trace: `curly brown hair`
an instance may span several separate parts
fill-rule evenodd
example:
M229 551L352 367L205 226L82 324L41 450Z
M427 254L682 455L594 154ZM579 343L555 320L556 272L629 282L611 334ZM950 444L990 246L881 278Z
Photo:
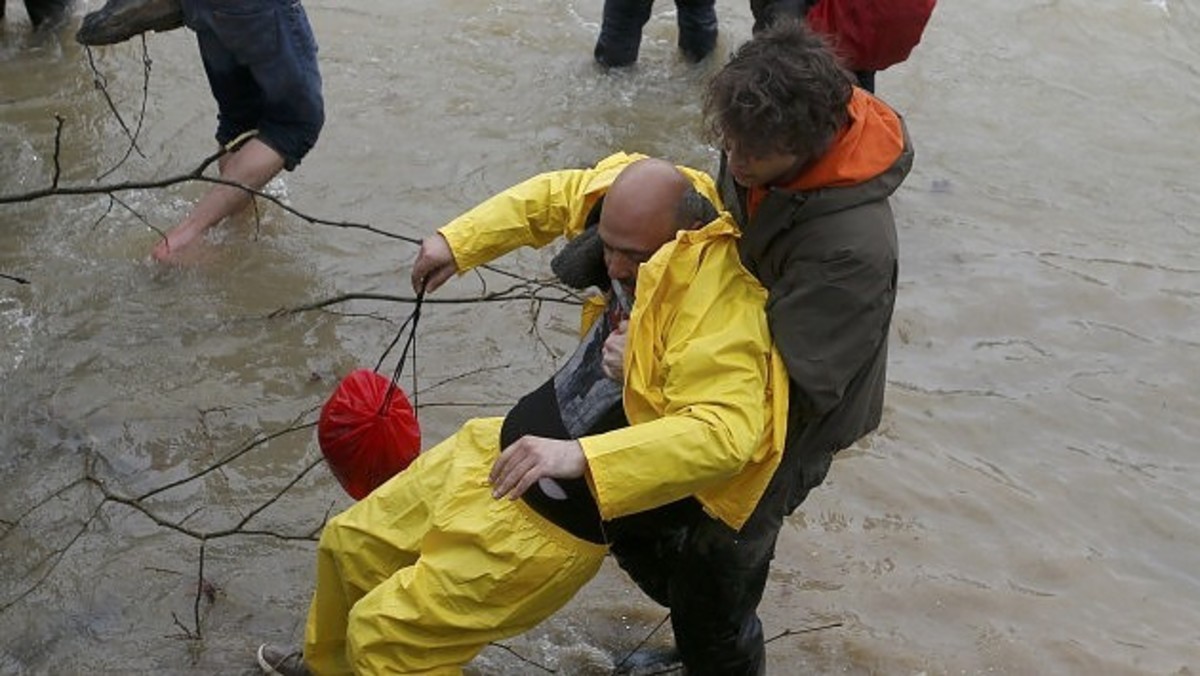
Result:
M826 40L796 19L779 19L739 47L728 62L709 82L704 95L703 108L707 136L718 145L731 141L748 154L761 155L779 152L812 158L824 153L848 121L847 107L853 91L852 76L840 63Z

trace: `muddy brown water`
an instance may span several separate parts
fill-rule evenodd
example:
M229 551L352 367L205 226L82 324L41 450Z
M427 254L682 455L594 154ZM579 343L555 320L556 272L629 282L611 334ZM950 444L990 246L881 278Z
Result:
M918 151L914 172L894 200L903 253L885 419L879 432L838 457L830 478L786 524L762 611L768 636L835 623L841 626L770 642L770 674L1191 674L1200 669L1200 462L1200 220L1200 9L1180 0L977 0L940 3L922 44L908 62L879 75L879 93L905 115ZM319 456L310 427L265 442L210 473L144 500L152 516L115 502L81 478L91 471L113 495L136 496L199 472L267 435L308 420L341 374L374 363L409 309L403 304L358 302L271 320L270 311L354 292L404 294L414 247L370 232L311 224L272 205L213 231L189 265L163 268L148 261L156 227L170 227L204 188L189 184L104 197L62 197L0 207L0 273L30 282L0 281L0 674L253 673L253 646L300 638L313 567L312 531L349 502L322 466L283 489ZM750 30L746 3L721 2L721 56L695 68L678 60L671 3L657 3L637 70L604 76L589 62L602 2L472 0L340 3L306 2L321 48L329 122L314 153L269 190L303 212L417 238L495 191L542 170L587 164L616 149L637 150L712 170L716 157L697 132L698 96L703 80ZM86 53L69 38L85 5L62 34L32 38L15 3L0 33L0 196L42 188L51 182L56 113L63 116L61 185L92 185L123 156L129 142L94 84ZM516 302L430 306L422 321L416 369L426 446L445 436L468 416L497 413L550 372L573 343L573 307ZM190 33L177 31L147 37L152 66L139 148L107 181L160 179L187 173L212 151L213 107ZM531 660L564 673L606 673L665 616L608 565L572 604L539 628L506 644ZM94 51L114 104L131 125L138 119L143 86L140 42ZM488 648L469 669L480 674L537 673L504 649ZM217 534L243 523L244 533L206 541L203 572L213 594L199 603L201 640L193 640L201 533ZM468 298L512 281L466 276L438 295ZM505 268L528 277L546 274L548 253L526 252L505 260Z

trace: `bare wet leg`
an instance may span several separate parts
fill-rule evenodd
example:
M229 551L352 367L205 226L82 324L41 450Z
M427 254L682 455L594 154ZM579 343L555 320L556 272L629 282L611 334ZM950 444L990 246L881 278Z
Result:
M166 237L153 248L152 255L157 261L169 261L209 228L244 208L250 201L251 195L241 188L225 185L215 185L197 203L185 219L166 233ZM283 169L284 160L274 149L256 139L251 139L234 152L221 158L220 175L222 179L244 185L255 190L260 190Z

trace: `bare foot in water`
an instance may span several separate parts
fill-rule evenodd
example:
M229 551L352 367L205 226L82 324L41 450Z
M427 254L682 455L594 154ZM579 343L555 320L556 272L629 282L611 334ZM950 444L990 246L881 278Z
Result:
M213 186L198 202L185 219L175 227L168 231L164 240L159 242L152 251L152 256L159 262L174 261L184 249L206 230L239 211L250 203L250 194L245 189L232 185L223 184ZM230 155L224 156L221 166L221 179L258 190L284 168L284 159L277 151L257 139L251 139Z
M189 224L182 224L169 231L164 238L160 239L151 252L153 258L159 262L171 262L175 260L182 250L202 234L205 228L193 226Z

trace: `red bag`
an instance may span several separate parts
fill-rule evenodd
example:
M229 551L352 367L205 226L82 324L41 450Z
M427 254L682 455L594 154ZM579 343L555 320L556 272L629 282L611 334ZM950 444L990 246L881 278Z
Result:
M852 71L878 71L906 60L919 41L937 0L820 0L807 12L806 19L809 26L816 31L830 37L836 50Z
M349 495L358 500L405 468L418 456L420 449L420 429L413 409L402 388L395 386L388 401L389 379L369 369L358 369L342 380L321 411L317 428L319 445L331 471Z

